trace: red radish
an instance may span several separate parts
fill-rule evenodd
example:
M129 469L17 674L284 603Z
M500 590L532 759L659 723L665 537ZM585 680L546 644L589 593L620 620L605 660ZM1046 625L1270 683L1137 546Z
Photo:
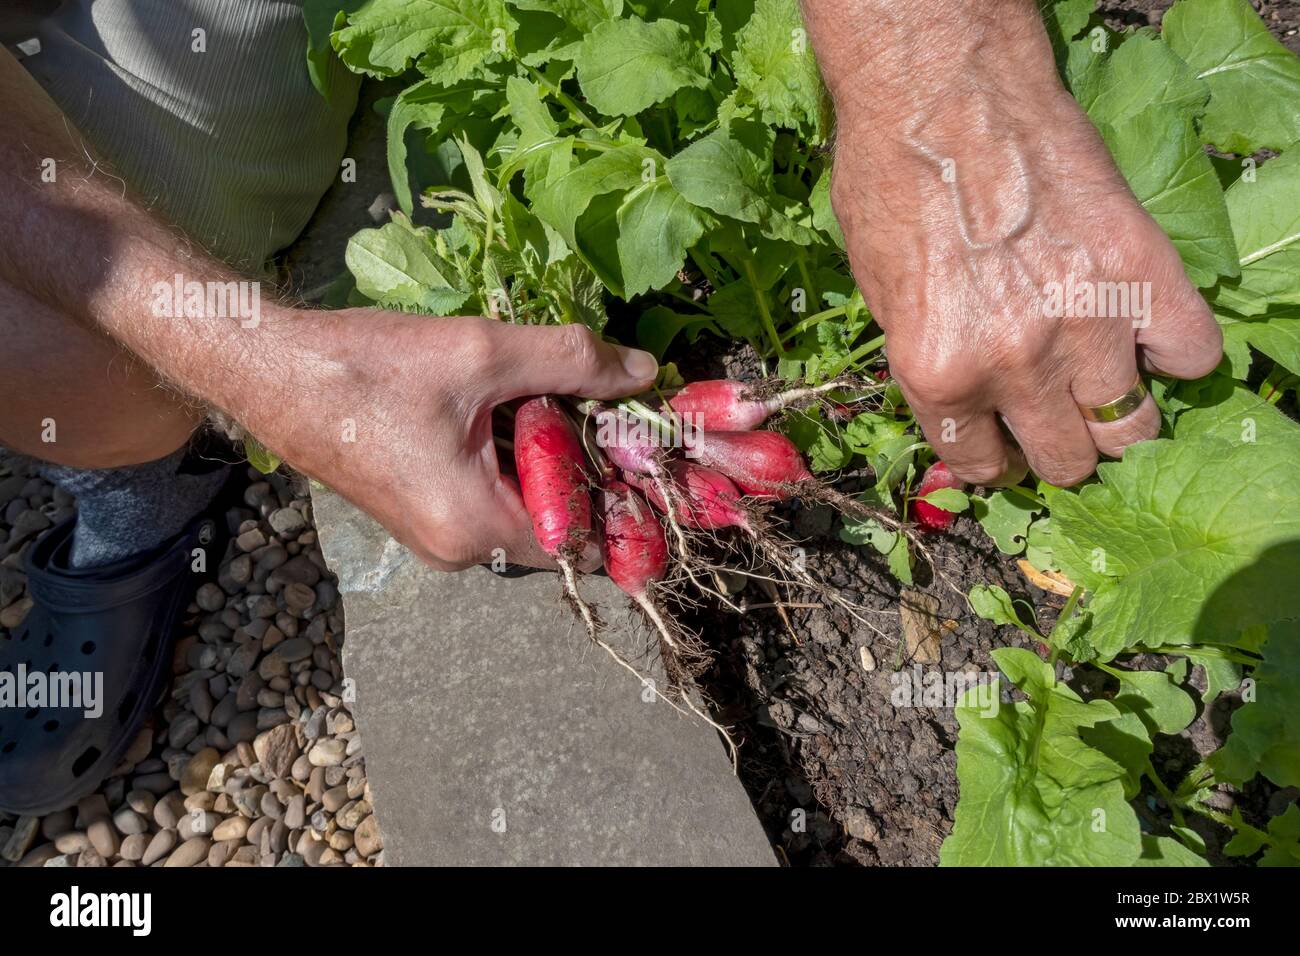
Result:
M645 501L625 483L612 479L605 482L599 496L603 518L602 555L608 575L624 592L639 600L645 597L650 584L663 578L667 570L668 549L662 526Z
M830 420L841 423L845 423L850 421L854 418L856 413L850 405L839 402L833 402L827 412L827 416Z
M672 487L678 494L674 515L679 523L685 527L704 530L713 530L728 527L748 527L748 516L739 504L740 492L729 478L719 472L691 462L678 460L670 463L667 468ZM668 510L664 495L656 483L641 476L627 475L628 482L641 490L655 507L664 512Z
M675 658L683 657L687 651L681 634L660 611L650 592L650 585L663 579L667 571L669 552L663 528L644 499L625 483L611 478L605 482L599 497L603 521L601 550L606 570L610 578L639 605L658 631Z
M954 477L943 462L937 460L925 472L916 490L917 500L912 502L913 513L919 526L927 531L939 531L949 529L955 518L956 514L919 499L930 493L941 488L965 489L965 483Z
M656 475L662 473L662 463L665 456L665 445L654 425L621 409L604 408L595 413L596 443L614 465L622 471L646 475Z
M815 481L805 464L799 449L785 435L770 431L703 431L695 434L687 452L701 463L725 474L746 494L783 500L792 496L795 490L786 486Z
M544 396L525 401L516 412L514 435L515 462L523 501L532 519L535 536L540 546L564 566L595 554L591 529L591 507L584 453L567 416L558 404Z
M689 416L694 429L722 431L747 431L758 427L771 415L792 404L810 401L825 392L845 387L844 382L832 382L821 386L795 388L764 398L754 395L755 384L725 379L696 381L686 385L669 399L668 404L678 415Z

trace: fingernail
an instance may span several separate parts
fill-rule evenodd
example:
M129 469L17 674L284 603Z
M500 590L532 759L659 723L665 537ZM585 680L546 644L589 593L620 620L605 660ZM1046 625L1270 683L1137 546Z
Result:
M651 353L637 349L632 349L616 345L623 366L628 375L638 380L651 381L657 376L659 367L658 362Z

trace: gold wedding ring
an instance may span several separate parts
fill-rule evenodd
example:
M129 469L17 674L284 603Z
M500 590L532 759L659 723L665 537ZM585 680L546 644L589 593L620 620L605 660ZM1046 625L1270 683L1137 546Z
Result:
M1133 386L1116 399L1098 406L1078 405L1085 420L1098 422L1114 422L1134 412L1142 403L1148 392L1140 374Z

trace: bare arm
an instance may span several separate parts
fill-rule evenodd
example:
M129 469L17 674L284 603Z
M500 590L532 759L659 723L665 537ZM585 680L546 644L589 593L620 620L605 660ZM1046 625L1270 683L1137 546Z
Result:
M658 365L650 355L605 344L582 327L513 327L478 317L427 318L372 310L315 311L293 308L264 296L256 325L236 317L155 315L155 285L174 281L225 282L241 278L132 200L120 181L98 167L67 120L9 53L0 49L0 114L6 134L0 141L0 173L9 183L0 193L0 280L56 311L112 337L176 388L233 416L288 461L363 506L426 560L449 569L488 559L500 547L517 563L550 564L535 543L518 492L500 475L489 423L493 406L517 396L550 392L613 397L641 390L652 381ZM50 183L41 176L43 160L54 159L56 176Z
M1094 128L1058 81L1049 40L1032 0L925 0L904 4L873 0L807 0L804 15L838 114L833 203L844 227L855 276L886 335L891 366L932 444L955 473L974 481L1012 480L1024 471L1017 443L1039 475L1059 484L1072 484L1091 475L1099 454L1118 455L1127 444L1156 435L1160 418L1150 397L1134 414L1114 423L1085 422L1078 405L1104 405L1130 388L1141 365L1179 377L1197 377L1213 369L1220 358L1220 334L1204 302L1188 280L1173 246L1133 197ZM1150 282L1149 314L1069 319L1051 315L1045 297L1054 282ZM1007 425L1016 443L1006 440L998 420Z

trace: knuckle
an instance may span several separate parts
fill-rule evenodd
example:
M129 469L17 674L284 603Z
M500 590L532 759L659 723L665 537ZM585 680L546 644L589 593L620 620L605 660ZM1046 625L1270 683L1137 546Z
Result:
M558 346L564 359L580 369L589 370L599 367L600 361L599 347L595 334L584 325L572 324L560 328L558 334Z
M479 562L482 558L481 549L478 542L460 529L443 524L432 541L431 552L438 562L446 566L463 569Z
M973 370L968 360L950 355L939 355L918 367L912 367L897 374L907 391L923 404L940 409L950 408L964 404L973 396L975 389Z
M1059 336L1059 323L1055 320L1045 320L1047 325L1006 322L999 332L998 340L993 350L991 361L999 371L1017 373L1035 371L1043 366Z
M464 363L470 367L480 369L491 366L498 358L496 337L490 320L479 317L463 317L455 319L456 325L455 332L456 348L460 351Z

